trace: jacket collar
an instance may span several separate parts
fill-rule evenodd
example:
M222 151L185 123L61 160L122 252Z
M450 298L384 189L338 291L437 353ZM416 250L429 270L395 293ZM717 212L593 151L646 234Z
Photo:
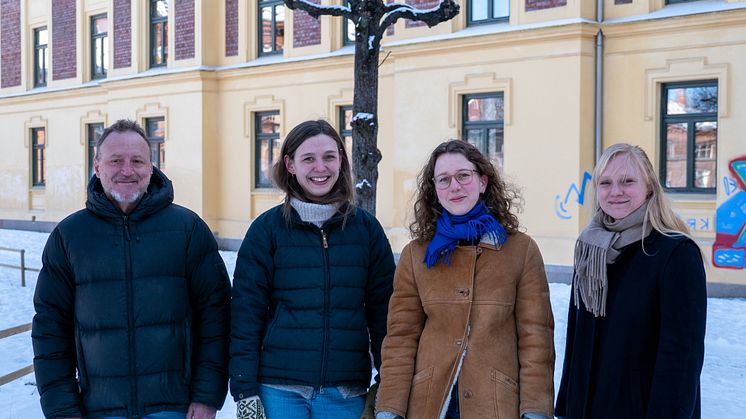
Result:
M136 221L143 219L169 205L173 202L174 194L172 183L164 173L160 171L157 167L153 167L153 172L146 192L132 212L127 215L131 220ZM101 183L98 177L94 176L88 186L87 195L86 208L97 215L106 218L121 218L125 215L105 194Z

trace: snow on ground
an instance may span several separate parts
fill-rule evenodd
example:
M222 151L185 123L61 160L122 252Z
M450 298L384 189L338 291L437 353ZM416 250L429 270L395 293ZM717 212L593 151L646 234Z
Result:
M743 413L746 409L746 330L746 299L708 299L708 312L705 363L701 381L703 418L720 419L743 417ZM34 271L27 274L27 287L21 287L20 270L0 267L0 330L30 322L33 315L32 297L37 275ZM0 387L0 419L32 419L43 418L40 407L33 373ZM31 364L33 357L29 331L18 335L0 340L0 375L4 375ZM554 284L550 285L552 305L555 317L555 344L557 355L554 381L558 384L563 356L570 287L564 284ZM49 234L0 229L0 246L26 250L26 265L32 267L41 267L41 253ZM235 418L235 405L228 395L224 408L218 413L217 418ZM0 264L19 264L19 254L0 250ZM230 273L234 271L236 252L220 252Z

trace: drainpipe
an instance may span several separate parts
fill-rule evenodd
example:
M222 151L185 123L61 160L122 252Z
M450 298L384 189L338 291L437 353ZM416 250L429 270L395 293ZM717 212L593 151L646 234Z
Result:
M603 12L604 0L597 0L597 13L596 20L599 25L599 29L596 35L595 74L595 113L594 117L595 121L595 163L598 163L602 152L602 139L603 117L603 49L604 51L603 34L600 25L603 21Z

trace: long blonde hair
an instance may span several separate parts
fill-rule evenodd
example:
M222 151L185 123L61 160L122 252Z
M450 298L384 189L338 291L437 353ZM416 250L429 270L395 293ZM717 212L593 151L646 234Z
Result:
M649 191L648 204L643 223L643 229L649 221L651 227L664 235L669 236L681 235L692 238L689 228L685 222L673 211L670 201L665 194L651 162L643 149L638 146L624 143L620 143L609 146L603 153L594 169L592 176L595 193L598 187L598 180L611 160L616 157L626 157L638 168ZM594 192L595 213L601 209L597 196Z

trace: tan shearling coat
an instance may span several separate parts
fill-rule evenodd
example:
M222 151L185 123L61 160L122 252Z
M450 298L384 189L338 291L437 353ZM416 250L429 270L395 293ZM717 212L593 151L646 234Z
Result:
M457 246L449 266L439 263L429 270L423 262L427 243L412 241L403 249L394 280L394 290L389 307L387 335L383 343L381 379L375 410L392 412L409 419L435 419L442 416L455 378L458 373L460 410L462 419L517 419L525 412L535 412L551 417L554 396L553 377L555 355L553 341L554 324L543 261L537 245L528 235L516 233L499 249L484 242L476 246Z

